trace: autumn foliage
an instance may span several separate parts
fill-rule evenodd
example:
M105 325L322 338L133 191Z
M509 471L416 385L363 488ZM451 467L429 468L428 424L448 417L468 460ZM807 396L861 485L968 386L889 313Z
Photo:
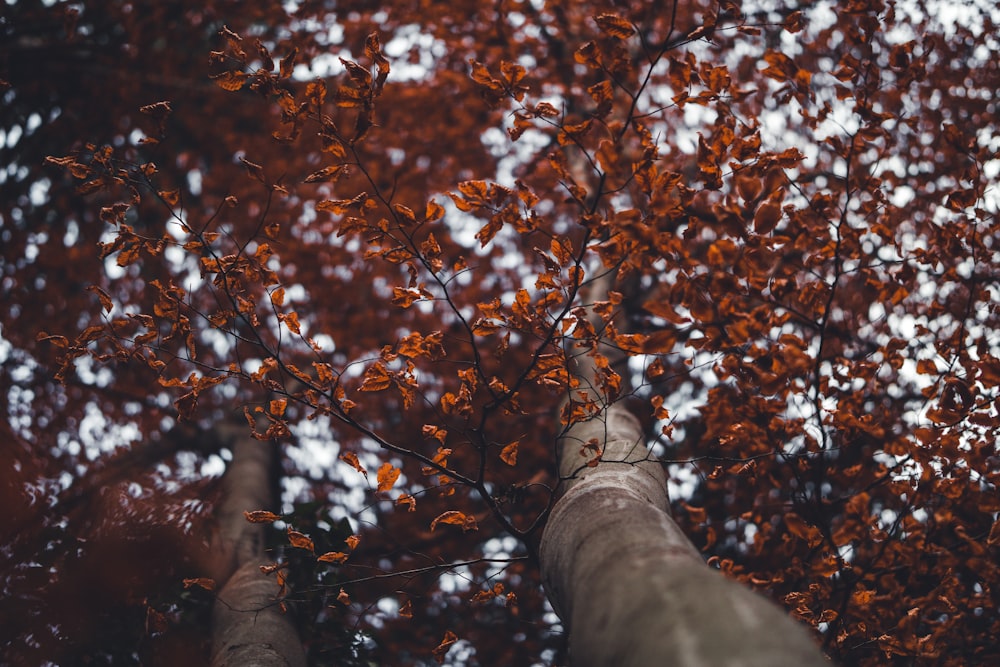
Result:
M1000 239L997 198L1000 41L992 2L966 3L961 10L918 1L593 3L589 2L279 3L86 1L79 3L17 1L0 16L2 310L3 498L0 623L7 662L164 660L204 646L204 612L215 585L203 576L218 477L230 453L213 428L237 420L259 440L282 443L282 508L246 507L248 521L272 524L275 592L295 615L312 662L349 658L381 664L563 664L564 630L546 605L534 561L538 538L559 491L555 438L597 411L599 395L627 402L670 476L675 517L713 567L774 599L805 624L836 663L864 665L988 665L1000 659L1000 449ZM571 368L580 354L596 359L591 400L560 401L580 385ZM592 284L606 275L615 280L610 294L593 296Z

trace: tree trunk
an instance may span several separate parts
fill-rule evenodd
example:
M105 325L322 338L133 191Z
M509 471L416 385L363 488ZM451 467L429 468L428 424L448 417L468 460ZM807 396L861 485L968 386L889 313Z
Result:
M560 440L559 468L564 490L547 523L540 546L542 576L549 599L569 630L570 659L574 667L668 665L674 667L798 667L829 664L804 629L770 601L710 568L670 516L666 480L661 464L648 450L639 421L621 404L610 404L592 419L572 425ZM582 385L571 398L582 401L581 390L600 401L604 399L592 384L596 369L592 357L581 357L576 373ZM589 467L597 453L583 445L594 440L604 449L600 462Z
M242 512L249 510L268 509L273 505L270 476L274 458L272 445L241 434L234 439L232 461L227 470L223 482L223 500L217 512L219 535L213 577L221 588L213 608L212 667L304 667L307 662L292 619L280 609L275 598L278 587L274 578L263 574L258 566L269 562L264 553L265 524L254 524L247 521Z

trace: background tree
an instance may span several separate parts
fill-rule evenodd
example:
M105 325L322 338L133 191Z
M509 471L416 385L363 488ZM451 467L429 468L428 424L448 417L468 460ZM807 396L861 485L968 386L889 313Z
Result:
M630 405L668 473L676 519L713 566L776 599L813 628L829 656L849 664L964 664L996 660L998 417L996 173L997 30L992 4L882 3L654 3L638 8L587 2L563 8L517 2L428 5L306 2L250 10L241 3L156 3L155 9L108 1L4 6L0 71L3 84L3 390L6 401L5 535L3 628L11 662L160 659L193 646L211 593L179 582L205 576L219 472L232 453L212 426L243 414L259 437L284 442L284 506L271 545L312 661L349 655L382 663L530 664L563 662L563 633L544 603L533 558L536 542L565 479L554 467L557 437L598 410L597 395ZM557 406L573 389L577 354L595 363L594 396ZM617 281L605 299L588 300L580 291L605 274ZM611 348L632 358L616 366Z

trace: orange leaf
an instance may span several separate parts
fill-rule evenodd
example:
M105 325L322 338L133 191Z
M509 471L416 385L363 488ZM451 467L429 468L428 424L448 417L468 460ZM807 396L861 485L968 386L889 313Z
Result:
M630 22L621 17L614 14L604 13L593 18L599 27L605 34L618 39L626 39L631 36L635 32Z
M503 86L501 82L493 77L485 66L481 63L473 59L470 59L470 64L472 67L471 78L477 83L495 92L502 92Z
M169 626L169 622L166 615L150 606L147 606L146 613L146 630L149 634L165 632Z
M818 544L822 541L822 536L820 530L815 526L808 523L795 513L786 513L783 518L786 527L791 534L806 541L810 546L814 546Z
M376 361L366 370L363 382L359 390L365 392L375 392L387 389L390 385L391 379L384 365L380 362Z
M352 61L340 57L340 62L344 65L347 70L348 74L358 86L363 88L369 86L372 81L372 76L368 69Z
M503 224L503 220L501 216L495 215L476 233L475 238L480 241L481 247L485 247L496 235L502 228Z
M345 543L346 543L349 549L353 551L356 548L360 541L360 536L356 535L352 535L345 539Z
M429 439L432 438L436 439L443 445L446 440L448 432L447 429L443 429L434 425L428 424L423 425L421 430L422 436Z
M180 190L165 190L158 192L159 197L168 205L172 207L177 206L180 201Z
M515 440L503 448L500 455L501 460L506 464L510 466L516 466L519 441Z
M134 244L124 248L116 259L117 266L124 267L132 264L139 259L139 244Z
M341 552L327 552L316 558L318 562L343 563L349 558L348 554Z
M345 592L343 588L341 588L337 597L338 602L345 605L350 605L350 600L349 595Z
M239 71L228 71L211 77L218 86L228 91L236 91L242 88L248 77L246 73Z
M243 163L251 177L263 183L265 182L265 178L263 168L259 165L248 160L243 157L238 158L242 164Z
M875 598L875 591L864 589L860 589L853 592L851 596L851 603L857 606L864 608Z
M348 173L346 165L332 165L319 170L307 176L304 182L309 183L335 181L342 176Z
M770 198L758 208L754 216L754 229L757 234L768 234L774 229L781 218L782 214L780 203Z
M352 452L345 452L339 456L340 459L350 465L359 472L363 474L367 479L367 471L360 463L356 454Z
M289 527L287 530L288 538L291 546L307 550L311 552L314 551L314 543L309 537L300 532L294 530Z
M436 529L437 525L441 523L455 525L462 527L463 532L478 530L478 526L475 517L454 510L444 512L434 519L429 526L432 532Z
M291 312L278 315L278 319L284 323L293 334L301 334L301 326L296 312L292 311Z
M802 30L804 26L804 18L801 11L795 11L788 15L783 26L784 30L794 34Z
M298 54L298 47L294 47L287 56L286 56L281 60L279 74L280 78L287 79L292 75Z
M412 495L408 494L402 494L396 499L395 504L396 506L400 506L404 505L407 506L407 512L416 512L416 499Z
M272 416L279 417L283 416L287 406L287 399L283 398L281 399L271 400L269 403L269 412Z
M423 295L418 289L393 287L393 297L390 303L405 309L411 306L414 302L422 299Z
M813 573L822 577L830 577L841 570L839 558L833 554L827 554L813 563L811 569Z
M567 238L563 238L553 237L550 244L550 250L560 265L565 266L569 264L572 260L572 248L571 241Z
M445 213L444 207L432 200L426 204L424 217L426 221L431 222L435 221L443 217Z
M198 586L206 590L211 591L216 588L216 583L213 579L201 577L203 578L187 578L183 580L184 588L188 589L194 586Z
M95 285L91 285L86 289L97 295L105 312L110 312L114 306L110 296L101 288Z
M274 306L279 307L283 305L285 297L285 292L284 288L276 288L270 295L271 302Z
M326 84L321 79L307 84L305 94L306 97L314 108L319 109L324 103L327 92Z
M512 308L514 314L527 319L531 319L531 312L529 308L531 296L527 290L522 288L518 290L515 296L515 301Z
M65 336L57 335L50 335L43 331L40 331L35 338L37 342L48 342L60 347L64 348L69 345L69 341Z
M263 510L258 510L254 511L244 511L244 516L249 523L271 523L281 518L280 516L272 512Z
M403 219L401 222L412 224L416 223L416 215L412 209L402 204L393 204L393 210Z
M993 524L987 538L987 545L991 546L995 546L1000 544L1000 520L996 520Z
M411 600L407 600L399 609L399 616L403 618L411 619L413 617L412 602Z
M479 203L486 200L488 193L488 187L487 182L480 180L474 181L466 181L458 183L458 189L467 200Z
M377 492L387 492L393 487L401 474L401 470L387 462L382 464L377 472Z
M446 655L450 649L451 646L457 642L458 638L453 632L447 630L440 644L432 652L436 661L440 664L444 663Z

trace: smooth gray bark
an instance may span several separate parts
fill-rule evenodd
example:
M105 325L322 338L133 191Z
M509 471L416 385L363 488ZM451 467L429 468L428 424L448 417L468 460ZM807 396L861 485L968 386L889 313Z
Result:
M271 444L254 440L247 435L239 435L233 441L233 457L223 480L223 500L217 512L219 535L215 551L215 581L221 586L213 610L212 667L304 667L306 663L304 652L291 618L281 611L275 599L278 587L273 576L265 576L259 566L270 562L264 552L264 524L251 524L243 515L244 511L269 509L273 503L270 482L270 469L274 462Z
M540 546L541 571L548 597L569 631L570 656L573 667L641 666L700 667L802 667L830 665L805 630L772 602L710 568L670 516L665 475L660 463L649 453L639 421L620 404L611 404L590 420L572 425L560 440L560 474L565 488L547 523ZM590 357L582 357L577 372L583 389L592 398L601 394L591 385L596 369ZM596 454L582 446L594 438L604 449L600 463L588 467Z

